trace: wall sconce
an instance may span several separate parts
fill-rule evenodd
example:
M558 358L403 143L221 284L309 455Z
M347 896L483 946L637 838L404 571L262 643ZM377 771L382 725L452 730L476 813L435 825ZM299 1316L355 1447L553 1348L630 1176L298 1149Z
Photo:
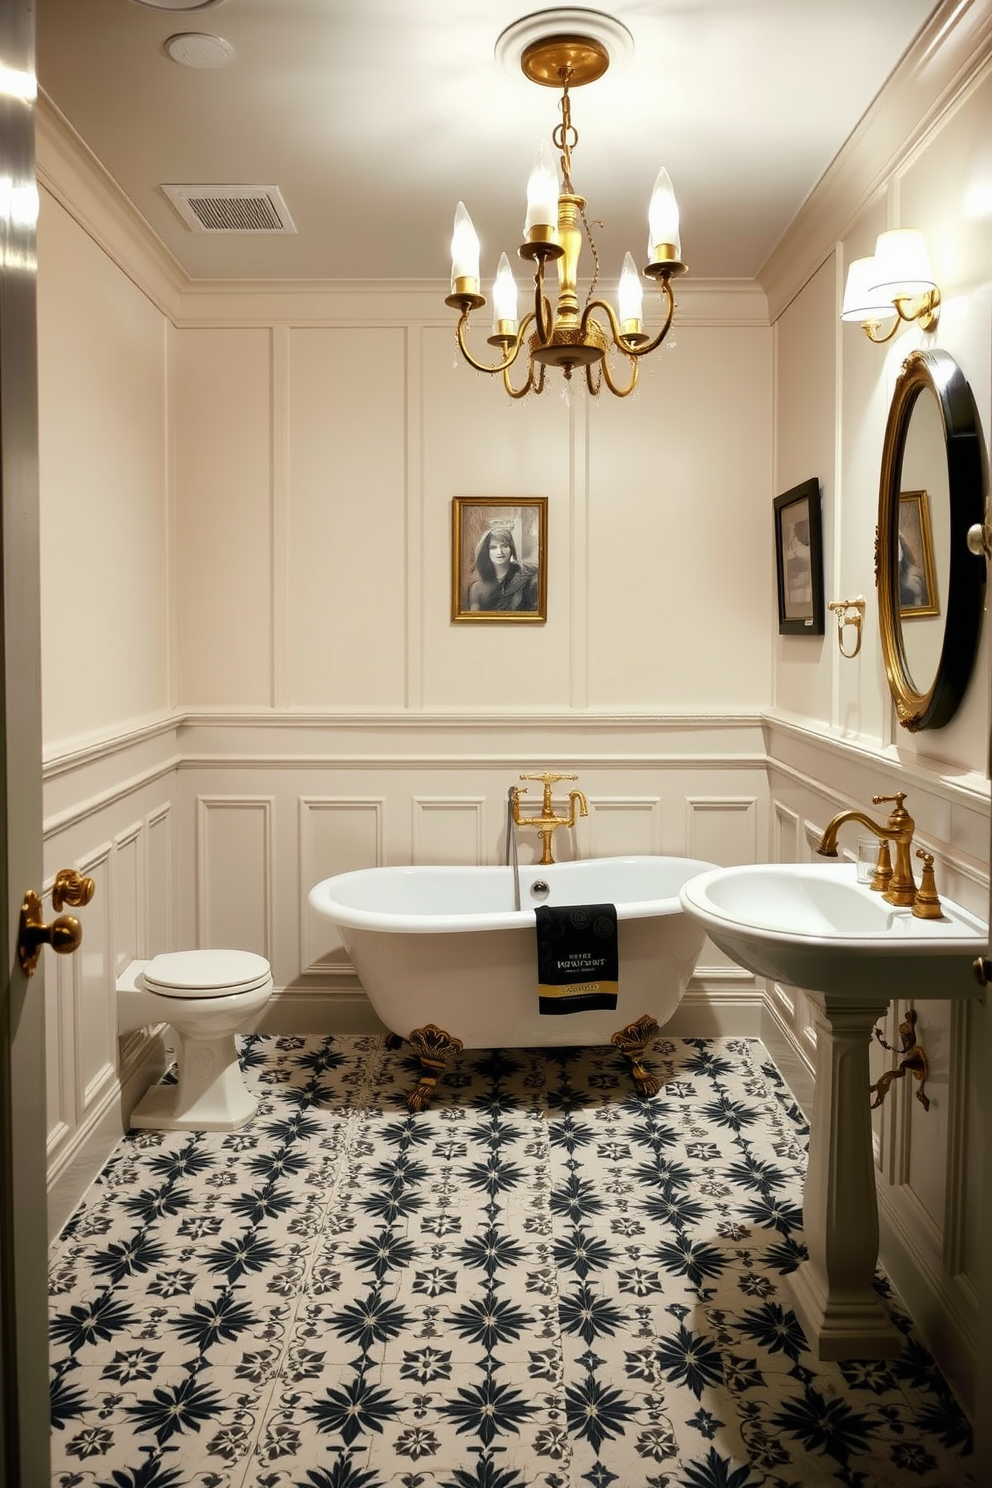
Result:
M939 316L940 292L934 278L923 234L914 229L897 229L881 233L877 238L873 257L853 260L849 267L841 314L842 321L859 321L869 339L877 343L886 342L894 336L901 322L918 322L922 330L929 331L935 328ZM879 334L880 322L896 315L888 333Z
M846 659L852 659L858 655L861 648L863 619L866 605L865 599L860 596L854 600L847 600L829 603L828 608L835 612L838 625L837 639L840 652ZM849 642L850 650L845 645L845 627L852 627L854 631L853 642Z

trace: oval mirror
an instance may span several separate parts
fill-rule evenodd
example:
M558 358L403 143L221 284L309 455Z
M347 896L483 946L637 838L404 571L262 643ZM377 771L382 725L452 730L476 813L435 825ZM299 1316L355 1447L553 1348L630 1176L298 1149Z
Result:
M876 563L881 643L887 676L900 724L912 731L943 726L953 717L963 697L977 651L986 582L986 560L968 550L968 528L985 520L984 467L977 414L971 389L953 358L941 351L915 351L906 359L896 383L885 431L880 484Z

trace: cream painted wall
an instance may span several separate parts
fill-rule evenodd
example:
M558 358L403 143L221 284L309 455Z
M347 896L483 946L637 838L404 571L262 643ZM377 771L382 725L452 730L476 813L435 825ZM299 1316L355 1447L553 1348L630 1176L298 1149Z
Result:
M173 437L176 454L174 487L176 571L177 703L182 706L268 706L272 700L272 566L270 499L272 475L271 335L266 329L235 329L171 332L174 399Z
M775 326L776 395L775 420L776 491L780 494L813 477L820 485L824 586L824 603L841 596L835 592L836 557L834 539L836 502L834 389L835 361L832 330L836 317L834 277L829 268L820 269L797 301L789 306ZM825 611L825 636L777 635L777 610L770 619L774 629L775 705L796 715L809 718L830 717L835 627L831 611Z
M916 347L939 347L956 359L973 389L987 451L992 415L992 162L987 144L992 128L992 78L977 81L942 125L880 189L851 225L850 231L776 322L776 458L779 484L788 484L808 464L840 472L835 498L828 488L823 506L827 600L865 596L867 605L862 655L852 663L839 658L831 619L823 645L782 639L776 649L775 700L782 710L823 723L845 738L863 739L870 747L893 746L901 757L938 772L970 770L985 778L988 760L990 627L985 626L973 681L960 712L945 729L913 735L896 724L879 645L874 580L874 543L883 434L889 401L904 357ZM929 336L908 327L885 346L871 345L858 326L839 322L839 297L848 262L871 252L877 232L897 224L920 227L926 235L943 298L938 329ZM805 665L795 654L806 645Z
M594 709L675 712L760 710L769 700L767 597L770 585L770 334L767 328L695 326L690 321L632 401L591 406L581 390L569 407L556 387L518 407L496 382L452 362L451 331L409 320L367 328L278 324L266 328L182 329L174 332L179 691L182 706L359 710ZM548 617L543 625L458 624L451 621L451 507L453 496L549 497Z
M44 286L38 301L40 428L43 716L46 749L93 734L114 730L169 707L168 380L167 331L162 315L51 196L43 192L39 232L40 272Z

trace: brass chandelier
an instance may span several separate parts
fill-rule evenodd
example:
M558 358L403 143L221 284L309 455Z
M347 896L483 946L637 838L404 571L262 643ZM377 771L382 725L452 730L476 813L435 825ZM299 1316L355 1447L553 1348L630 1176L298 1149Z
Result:
M452 242L451 292L444 303L460 312L455 334L462 356L478 371L502 376L506 393L513 399L544 392L547 367L561 368L567 390L575 368L584 368L588 392L597 396L603 384L617 397L627 397L637 385L640 360L660 347L670 329L675 307L671 280L687 268L681 260L678 207L667 170L659 170L649 208L648 260L642 274L657 282L662 300L662 325L654 336L644 330L643 285L631 253L625 255L616 306L594 296L599 274L599 255L586 217L586 200L575 192L571 178L571 153L579 138L571 119L570 90L601 78L610 64L609 50L597 37L569 34L541 37L523 49L519 64L526 78L540 85L561 88L561 120L550 138L560 153L561 180L548 141L542 142L528 183L525 239L517 253L534 267L534 308L518 322L518 291L506 254L502 254L493 286L493 322L488 344L498 349L500 359L492 365L480 362L467 347L470 314L487 303L480 291L480 242L463 203L457 205ZM594 273L584 304L580 306L576 282L583 230L594 259ZM557 265L558 295L553 313L545 292L545 268L553 261ZM613 351L628 359L627 380L618 382L610 363ZM509 371L525 352L527 377L514 385Z

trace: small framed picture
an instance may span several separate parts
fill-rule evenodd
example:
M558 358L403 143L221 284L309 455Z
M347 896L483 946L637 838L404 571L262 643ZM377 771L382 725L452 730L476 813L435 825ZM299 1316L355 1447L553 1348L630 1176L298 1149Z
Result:
M940 615L940 608L937 588L928 493L924 490L899 492L898 573L900 617L906 619Z
M547 526L547 497L503 498L454 497L452 507L452 620L456 622L544 622L546 618Z
M774 498L774 512L779 628L781 634L819 636L824 634L823 570L819 484L815 477Z

